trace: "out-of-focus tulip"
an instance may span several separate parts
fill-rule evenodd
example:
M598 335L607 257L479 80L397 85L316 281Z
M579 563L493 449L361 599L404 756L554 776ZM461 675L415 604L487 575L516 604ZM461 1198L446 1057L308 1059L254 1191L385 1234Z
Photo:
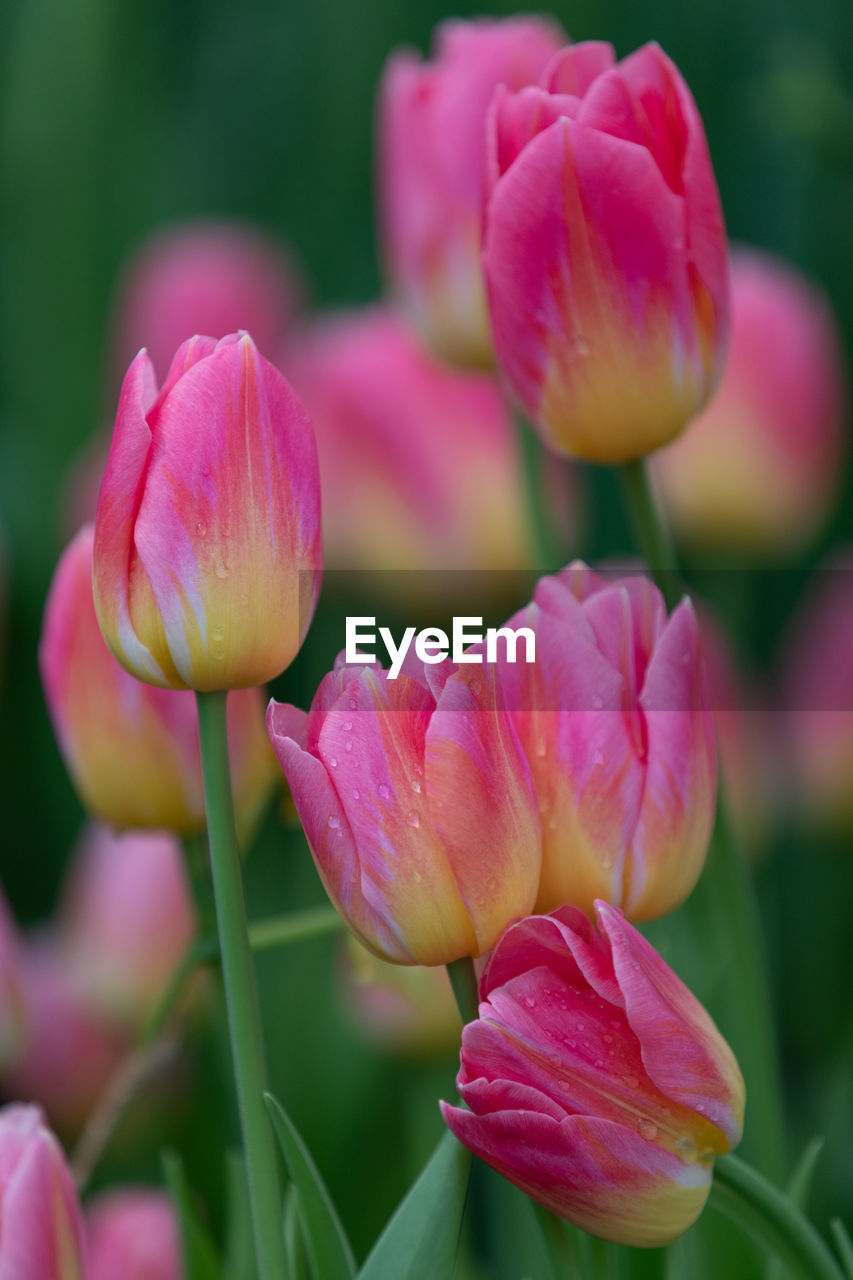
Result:
M543 860L537 910L546 912L568 902L591 914L594 899L602 898L621 908L633 920L651 919L675 909L691 891L702 869L712 829L716 794L716 755L714 729L695 614L689 601L684 599L669 618L660 591L639 574L609 582L578 562L537 584L532 603L516 614L507 626L532 628L536 637L536 664L509 663L499 648L499 675L505 704L514 718L530 765L542 812Z
M433 61L425 64L412 50L394 53L385 70L379 101L380 165L379 179L386 257L393 284L422 334L445 359L466 366L490 365L492 350L481 263L481 224L485 167L485 123L491 95L500 83L514 90L536 81L548 61L566 39L559 28L538 18L516 17L505 20L446 21L437 29Z
M406 1057L419 1058L448 1050L458 1044L460 1019L447 971L444 967L405 966L385 962L367 950L349 933L344 940L343 990L345 1015L366 1038L390 1052Z
M25 948L22 983L28 1027L26 1050L13 1068L2 1077L5 1094L41 1103L54 1125L65 1134L77 1133L93 1110L129 1048L129 1040L109 1027L87 1007L58 938L50 933L31 940Z
M284 354L284 366L306 404L316 430L323 495L324 561L329 569L514 569L530 566L531 537L523 487L523 471L515 431L491 378L454 371L438 364L391 308L376 307L320 321Z
M480 1017L464 1029L457 1087L469 1111L442 1103L443 1117L460 1141L547 1208L592 1233L631 1246L663 1246L687 1229L700 1213L711 1186L713 1158L734 1148L741 1138L745 1087L734 1056L705 1010L647 942L615 909L597 902L598 934L582 913L570 907L519 922L503 935L480 981Z
M59 923L66 963L88 1006L106 1020L132 1028L144 1025L158 1004L195 935L197 923L180 844L173 835L154 832L131 832L118 836L103 827L87 828L70 870L61 905Z
M305 411L282 375L260 355L249 335L232 334L220 341L198 336L179 347L165 383L158 393L152 363L144 350L133 360L124 382L95 525L93 582L96 608L103 635L115 656L130 673L152 684L201 690L240 688L263 683L283 671L297 654L312 616L319 587L321 558L319 481L313 432Z
M173 1207L169 1197L157 1190L140 1188L124 1188L103 1195L88 1207L86 1216L88 1245L87 1280L180 1280L183 1275L178 1228Z
M0 1273L4 1280L83 1280L86 1274L83 1224L77 1197L63 1153L53 1134L48 1130L38 1107L13 1104L0 1110Z
M539 877L541 849L537 809L524 756L511 721L501 710L493 672L484 667L428 665L413 659L395 680L378 668L344 665L341 659L320 684L309 714L273 701L268 711L267 726L327 892L358 938L376 955L398 963L443 964L464 956L476 956L492 947L507 923L532 909Z
M511 388L547 443L560 452L600 462L616 463L641 456L674 438L707 401L720 372L727 338L729 313L727 247L720 205L701 120L690 92L675 66L656 45L645 46L617 65L612 47L601 42L570 46L552 59L537 88L497 92L490 113L484 260L496 354Z
M98 625L92 594L92 526L83 528L65 551L56 570L45 609L39 659L46 700L62 754L85 808L115 827L160 828L185 833L204 828L205 815L198 726L193 695L187 691L161 690L141 683L126 672L108 650ZM251 831L274 781L276 767L263 726L263 695L257 688L234 692L228 702L228 728L236 812L242 830Z
M801 604L785 645L783 670L786 740L792 792L813 823L847 836L853 829L853 668L850 661L853 650L853 551L849 548L839 554L822 570Z
M119 284L115 306L116 362L122 372L141 346L148 349L157 377L164 378L174 353L189 333L222 335L240 330L251 332L261 352L271 359L283 340L299 306L303 290L294 265L278 245L252 227L236 223L199 221L169 226L146 241L125 268Z
M845 401L845 378L837 328L828 302L819 291L785 263L753 251L740 250L732 258L732 344L723 384L705 412L677 442L654 458L654 478L676 533L697 545L730 552L783 552L805 544L828 514L843 474Z
M16 1062L24 1048L26 1033L26 1017L21 986L22 960L21 942L4 894L0 887L0 1072L4 1071Z

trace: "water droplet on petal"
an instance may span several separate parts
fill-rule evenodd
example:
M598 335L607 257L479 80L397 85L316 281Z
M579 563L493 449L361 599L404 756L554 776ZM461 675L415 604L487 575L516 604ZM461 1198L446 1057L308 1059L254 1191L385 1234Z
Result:
M531 997L526 997L524 1002L527 1007L531 1009L535 1007L535 999Z
M649 1141L654 1141L658 1135L658 1126L653 1122L642 1117L638 1122L637 1127L641 1137Z
M353 721L349 720L345 722L343 727L345 731L350 731L353 726Z
M329 827L334 830L340 830L341 826L341 819L336 815L334 814L329 817L328 822Z
M360 792L357 788L353 788L352 794L354 799L360 799Z
M411 810L407 816L407 824L413 828L419 828L420 824L420 818L418 814L415 810Z
M336 757L332 756L329 759L329 763L330 767L335 768L338 766L338 761Z
M691 1162L696 1161L698 1154L698 1150L694 1141L689 1138L682 1138L677 1141L676 1146L676 1151L679 1156L686 1161Z
M216 567L215 572L218 579L223 580L227 579L230 571L226 565L222 562L219 562Z
M350 698L348 702L349 708L353 710L357 709L357 702L355 698Z
M416 794L420 794L422 789L420 782L415 779L411 782L412 789Z
M199 537L203 538L206 536L208 529L207 525L203 522L199 521L196 525L196 532Z
M351 752L353 748L352 740L347 740L345 744L345 748L346 752Z
M636 1089L639 1085L640 1082L638 1077L634 1075L625 1075L622 1080L628 1089Z
M696 1105L696 1111L700 1113L703 1113L705 1109L704 1105L700 1103Z
M581 1032L585 1030L585 1023L579 1021L576 1025L576 1029Z
M595 1061L594 1065L596 1069L601 1070L605 1065L604 1060L599 1058Z
M382 783L378 788L378 792L379 796L383 799L388 799L390 796L390 790L388 786Z

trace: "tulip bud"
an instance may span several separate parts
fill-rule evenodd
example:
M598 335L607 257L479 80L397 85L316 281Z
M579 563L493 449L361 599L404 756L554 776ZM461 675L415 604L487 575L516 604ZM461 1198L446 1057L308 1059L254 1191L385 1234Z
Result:
M618 463L643 455L674 438L709 398L721 370L728 329L727 247L721 211L702 124L690 92L675 66L656 45L648 44L617 65L609 44L588 43L567 47L550 62L537 88L497 92L491 105L488 133L489 166L484 221L484 261L496 354L510 387L546 442L557 451L599 462Z
M65 1134L77 1133L90 1115L130 1047L128 1040L103 1022L87 1006L69 966L59 937L47 932L28 943L23 953L22 988L29 1031L24 1052L3 1078L4 1092L10 1096L36 1101L44 1107L52 1123Z
M121 667L107 648L99 628L92 595L92 527L83 528L63 554L53 578L45 610L39 658L45 696L60 749L85 808L114 827L159 828L185 833L204 828L205 814L198 725L194 697L187 691L161 690L140 683ZM251 831L274 781L275 763L263 728L263 693L256 688L236 692L228 699L228 727L235 806L241 830Z
M481 262L481 218L486 159L483 136L490 96L500 83L515 89L534 82L565 38L559 28L538 18L518 17L502 20L448 21L437 28L433 61L425 64L413 51L398 51L388 62L380 91L380 189L388 267L393 284L419 330L440 355L452 363L473 367L490 365L492 350Z
M844 472L845 380L838 331L829 303L820 292L785 263L753 251L740 250L732 258L732 340L729 361L721 387L707 409L678 442L656 456L653 463L656 485L677 534L695 545L730 552L784 552L805 545L828 514Z
M60 907L59 925L67 967L88 1007L105 1020L129 1028L144 1026L160 1001L198 930L180 842L168 833L132 832L116 836L104 827L91 826L86 831L71 866Z
M158 377L164 377L173 355L188 333L226 334L241 330L251 332L261 352L271 358L284 338L298 308L302 289L295 267L279 246L254 228L240 223L198 221L173 225L147 239L122 271L115 308L116 358L122 371L140 348L146 346Z
M530 764L542 814L543 850L542 875L536 909L546 912L568 902L591 914L594 899L604 898L638 921L654 918L675 909L691 891L702 868L713 824L716 794L716 754L714 730L695 615L690 602L684 599L669 618L660 592L645 577L634 576L609 582L578 563L538 582L532 603L515 615L508 627L529 626L536 635L536 664L512 664L499 657L499 680Z
M508 922L532 909L541 860L538 814L523 753L510 720L501 709L493 672L483 668L428 665L413 660L396 680L377 668L343 665L341 659L320 684L309 714L272 701L266 723L326 890L360 941L378 956L402 964L444 964L464 956L476 956L491 948Z
M392 309L376 307L318 322L284 353L285 365L308 408L316 430L323 495L324 555L326 567L346 569L521 569L530 564L531 536L522 481L523 473L513 424L491 378L449 369L434 360Z
M381 1048L405 1058L420 1058L441 1053L458 1045L460 1019L446 967L405 966L385 962L366 950L350 933L344 939L344 961L342 975L344 1014L363 1036Z
M853 648L853 553L847 547L820 573L798 610L785 645L783 678L784 688L786 743L792 793L813 824L847 838L853 830L853 671L849 657Z
M88 1259L87 1280L181 1280L183 1273L178 1228L172 1203L166 1195L153 1189L126 1188L101 1195L87 1210Z
M260 356L249 335L233 334L219 341L197 336L178 349L165 384L158 393L151 361L144 350L135 358L125 378L95 526L93 582L96 608L103 635L116 658L137 678L166 687L208 690L249 687L272 679L290 664L302 642L316 604L321 560L319 486L313 433L305 412L284 378Z
M83 1226L78 1201L63 1153L53 1134L48 1130L38 1107L13 1104L0 1111L0 1276L9 1280L84 1280L85 1271Z
M27 1032L26 1017L22 989L22 953L19 935L4 895L0 887L0 1072L4 1071L18 1060L25 1046Z
M664 1246L688 1228L698 1216L709 1194L714 1157L735 1148L741 1137L745 1087L733 1054L704 1009L644 938L613 907L597 902L598 934L582 913L568 906L549 916L528 918L509 928L498 944L480 982L480 1018L464 1027L457 1088L469 1111L441 1103L444 1119L459 1140L538 1202L592 1234L630 1246Z

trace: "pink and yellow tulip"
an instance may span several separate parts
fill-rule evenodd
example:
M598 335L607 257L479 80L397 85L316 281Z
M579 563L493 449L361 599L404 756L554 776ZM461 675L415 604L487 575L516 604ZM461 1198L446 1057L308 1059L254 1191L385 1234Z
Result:
M204 828L205 816L198 727L193 695L187 691L161 690L139 682L126 672L108 650L99 628L92 595L93 529L83 528L63 554L53 578L45 610L39 658L45 696L59 746L84 806L95 816L118 828L160 828L185 833ZM264 730L262 693L256 688L233 693L228 704L229 737L236 812L243 831L251 830L274 782L275 764Z
M701 1212L710 1190L714 1156L730 1151L740 1141L745 1097L743 1080L734 1057L707 1013L648 943L615 908L597 902L598 933L583 913L567 906L549 916L530 917L506 930L481 978L479 1018L464 1028L457 1088L470 1111L442 1103L443 1117L459 1140L542 1205L585 1230L615 1242L635 1246L664 1246L686 1230Z
M712 829L716 795L716 753L714 729L695 614L687 599L668 617L661 593L640 575L607 581L578 562L537 584L532 603L515 615L508 625L530 627L536 635L536 664L510 664L499 651L499 677L506 706L513 716L530 765L542 815L543 863L536 910L548 911L569 902L590 914L596 897L620 907L632 920L651 919L673 910L688 896L702 869Z
M732 341L728 366L718 393L703 414L678 441L655 457L653 465L656 484L676 533L696 546L732 553L783 553L806 544L829 514L844 470L846 389L839 334L829 303L818 289L783 262L752 250L740 249L732 257Z
M88 1244L87 1280L182 1280L183 1272L178 1227L173 1206L168 1196L158 1190L141 1188L121 1188L104 1194L87 1207L86 1220Z
M0 1276L4 1280L83 1280L86 1275L83 1224L77 1197L63 1153L53 1134L46 1127L39 1107L10 1104L0 1111Z
M591 42L568 47L552 59L536 88L498 90L491 106L488 137L489 164L484 222L484 262L496 355L512 391L547 443L557 451L598 462L617 463L642 456L673 439L708 400L722 369L729 323L727 246L719 199L700 116L680 72L657 45L646 45L617 65L611 45Z
M345 665L341 661L321 683L308 714L272 701L267 726L327 893L361 942L380 957L402 964L443 964L464 956L477 956L491 948L508 922L533 908L541 860L538 812L526 763L513 725L501 708L493 673L481 668L425 665L413 660L396 680L379 668Z
M96 608L104 638L120 663L140 680L170 688L208 690L249 687L272 679L289 665L302 643L316 604L321 563L319 486L315 445L309 419L286 380L260 355L248 334L232 334L220 341L198 336L179 347L164 385L158 390L151 361L144 350L135 358L124 381L95 526L93 582Z
M558 27L534 17L516 17L502 20L448 21L438 28L432 62L424 63L415 51L398 51L388 62L381 85L379 107L380 192L386 257L391 281L417 328L434 349L449 362L471 367L491 365L492 349L481 261L482 198L486 165L485 124L490 98L500 83L516 90L535 81L565 38Z

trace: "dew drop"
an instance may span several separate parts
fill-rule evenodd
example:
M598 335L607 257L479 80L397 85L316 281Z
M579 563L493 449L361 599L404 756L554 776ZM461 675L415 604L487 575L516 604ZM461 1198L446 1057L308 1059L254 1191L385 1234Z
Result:
M412 789L416 794L420 794L422 789L421 783L416 779L411 782Z
M341 822L338 816L333 814L329 817L328 822L329 827L334 830L340 830L341 826Z
M704 1105L700 1103L696 1105L696 1111L700 1113L703 1113L705 1109Z
M416 870L413 874L413 878L415 883L421 883L422 877L420 872Z
M357 707L357 702L355 698L349 698L348 705L351 710L355 710Z
M585 1023L579 1021L576 1025L576 1029L581 1032L585 1030Z
M546 755L547 745L544 738L539 738L536 740L535 749L536 755L541 758Z
M353 797L356 801L360 799L360 791L355 787L352 792Z
M642 1138L653 1142L657 1137L658 1133L658 1126L648 1119L642 1118L638 1122L637 1128Z
M418 814L415 810L410 810L407 816L407 824L413 828L419 828L420 824L420 818Z
M232 531L230 523L225 522L222 527L222 533L223 537L227 539L232 536Z
M353 726L353 721L349 720L345 722L343 727L345 731L350 731Z
M382 783L378 788L378 793L381 798L387 800L390 796L390 790L388 786Z
M353 748L352 740L347 740L345 744L345 748L346 752L351 752Z
M594 1065L596 1069L601 1070L605 1065L604 1060L599 1058L595 1061Z
M206 536L208 529L207 525L203 522L199 521L196 525L196 532L199 537L203 538Z
M698 1154L698 1149L695 1143L689 1138L682 1138L677 1141L676 1146L676 1151L681 1158L686 1161L691 1162L696 1161Z
M527 1007L531 1009L535 1007L535 999L529 996L525 998L524 1002Z
M329 759L329 763L330 767L335 768L338 766L338 761L336 757L332 756Z
M636 1089L639 1085L639 1078L634 1075L625 1075L622 1080L628 1089Z
M230 572L227 566L222 562L217 564L215 571L216 577L221 580L224 580L228 578Z

